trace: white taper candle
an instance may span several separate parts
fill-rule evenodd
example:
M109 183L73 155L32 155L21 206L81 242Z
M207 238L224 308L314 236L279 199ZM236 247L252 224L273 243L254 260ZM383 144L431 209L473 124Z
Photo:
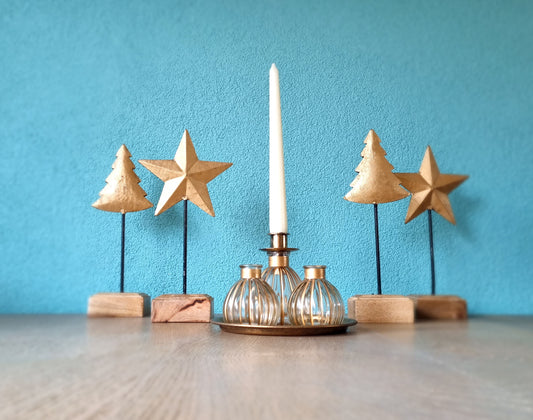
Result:
M269 81L270 81L269 89L270 99L270 158L269 188L270 190L269 201L269 225L271 234L278 233L287 233L287 219L284 162L282 129L279 80L279 73L274 63L271 65Z

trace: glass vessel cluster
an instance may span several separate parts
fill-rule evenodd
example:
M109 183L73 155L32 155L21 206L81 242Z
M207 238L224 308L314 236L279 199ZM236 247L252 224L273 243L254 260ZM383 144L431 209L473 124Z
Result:
M336 288L325 279L325 266L304 266L305 277L303 282L299 282L285 302L286 313L282 311L280 301L280 293L275 291L265 280L265 272L272 274L272 270L267 269L261 277L261 265L241 265L241 279L233 285L226 297L223 307L223 314L224 322L238 324L275 326L288 324L302 326L339 325L343 322L345 308L340 294Z

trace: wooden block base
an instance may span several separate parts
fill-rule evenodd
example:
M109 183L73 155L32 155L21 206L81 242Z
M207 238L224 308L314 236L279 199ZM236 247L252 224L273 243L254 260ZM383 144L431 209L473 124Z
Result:
M168 294L159 296L152 300L152 323L164 323L168 322L173 323L188 322L209 323L213 315L213 298L205 294L188 294L184 295L174 294Z
M414 301L408 297L397 295L357 295L348 299L348 316L356 320L360 323L414 323L415 317Z
M150 315L150 296L143 293L98 293L90 297L88 303L88 309L87 313L89 317L141 317Z
M458 296L448 295L413 295L409 297L414 301L416 317L417 319L436 320L462 320L467 319L467 302Z

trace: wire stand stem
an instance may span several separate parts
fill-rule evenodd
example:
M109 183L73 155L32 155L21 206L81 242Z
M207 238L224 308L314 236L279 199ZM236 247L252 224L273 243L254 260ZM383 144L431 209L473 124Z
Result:
M434 295L436 294L435 267L434 254L433 237L432 214L432 210L428 209L428 215L429 237L430 252L431 274L431 294Z
M184 207L183 242L183 294L187 294L187 221L188 213L187 208L188 200L184 200Z
M122 220L121 241L121 261L120 282L120 293L124 293L124 272L125 250L125 218L126 214L122 212Z
M374 203L374 210L375 232L376 255L377 280L378 295L382 295L381 282L381 277L380 260L379 237L378 211L378 205Z

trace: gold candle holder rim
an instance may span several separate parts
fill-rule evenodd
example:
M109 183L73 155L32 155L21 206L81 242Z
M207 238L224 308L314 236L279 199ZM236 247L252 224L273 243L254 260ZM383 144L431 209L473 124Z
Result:
M304 270L304 280L307 279L325 279L325 273L327 266L325 265L305 265L303 266Z
M242 264L241 266L240 264L241 274L241 278L261 278L261 275L262 265L256 264Z
M263 251L270 252L291 252L299 250L298 248L262 248L259 250Z
M290 248L283 245L286 244L286 238L289 234L285 232L281 232L277 233L269 233L269 236L271 236L271 246L267 248L261 248L261 251L270 252L290 252L297 251L299 248ZM275 246L276 243L282 244L282 246Z

